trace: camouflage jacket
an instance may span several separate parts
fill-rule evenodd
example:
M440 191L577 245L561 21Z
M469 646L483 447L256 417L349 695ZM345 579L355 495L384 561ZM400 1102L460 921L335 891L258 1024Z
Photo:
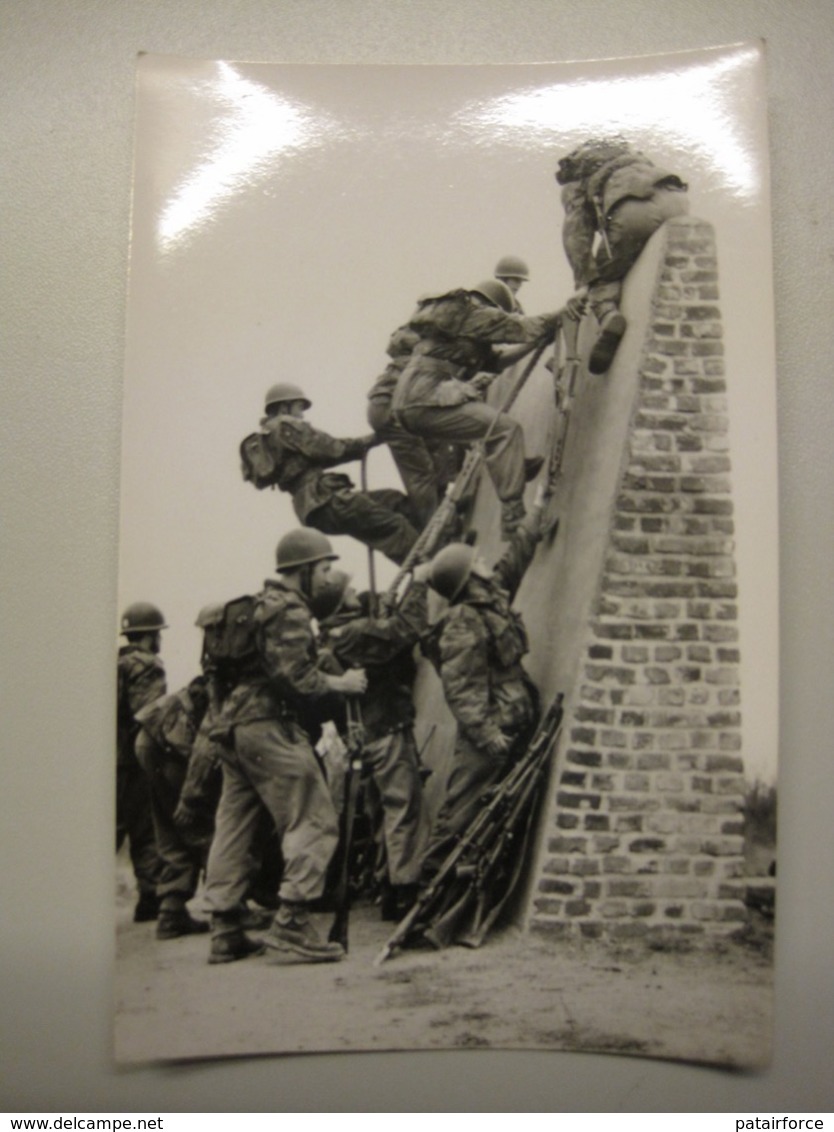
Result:
M361 701L366 740L372 741L396 730L413 726L415 715L412 694L416 673L416 665L413 653L414 647L428 629L427 588L425 583L413 582L399 608L389 616L371 618L357 611L334 615L322 624L321 650L332 655L341 671L354 667L365 668L369 685Z
M117 665L117 763L121 765L131 765L135 758L133 747L138 729L136 715L142 708L165 694L167 690L164 666L158 655L135 644L127 644L119 649Z
M527 635L520 615L510 606L532 558L540 535L526 519L520 526L489 582L472 576L455 603L451 605L435 626L425 649L440 675L446 700L464 737L477 747L497 738L499 734L518 735L534 724L538 708L536 691L522 665L522 659L529 649Z
M208 706L208 699L205 677L197 676L185 687L174 693L165 695L145 706L136 713L136 722L154 741L161 749L185 762L190 758L196 736Z
M300 521L305 523L309 514L330 500L334 492L353 488L352 482L347 475L327 473L326 469L361 458L369 448L368 438L338 439L316 429L303 420L285 414L261 419L261 428L265 434L279 470L278 487L291 494L294 509Z
M419 336L406 325L397 329L391 336L386 352L391 360L383 372L374 384L368 394L368 400L389 403L392 397L400 375L408 363L413 349L419 340Z
M420 336L394 391L392 406L395 411L418 406L442 407L462 404L480 395L466 383L477 373L501 368L493 345L532 343L556 329L559 321L556 313L538 316L523 316L507 313L495 307L481 305L466 291L461 290L423 300L408 326Z
M301 719L312 703L330 694L328 680L318 666L317 649L309 606L301 594L285 585L281 577L268 579L256 599L256 636L259 664L247 669L224 703L212 732L214 738L227 739L234 725L285 717Z

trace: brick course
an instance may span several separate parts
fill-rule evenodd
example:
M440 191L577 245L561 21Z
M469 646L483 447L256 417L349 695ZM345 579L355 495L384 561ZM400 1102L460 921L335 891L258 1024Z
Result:
M741 728L731 466L715 239L711 225L687 216L669 223L645 341L627 448L613 510L595 610L587 626L576 686L567 701L563 748L558 755L544 847L531 903L531 930L557 936L629 938L672 931L690 934L733 930L744 917L741 886L726 881L741 874L744 788ZM601 882L586 890L578 880L596 876Z

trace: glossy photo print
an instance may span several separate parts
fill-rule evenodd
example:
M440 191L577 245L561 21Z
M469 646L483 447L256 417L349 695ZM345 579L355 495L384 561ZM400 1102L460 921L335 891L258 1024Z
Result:
M115 1059L125 1063L265 1054L467 1048L591 1051L755 1068L770 1061L778 736L775 384L764 50L753 43L664 56L565 64L437 66L296 65L142 56L138 61L124 400L117 670Z

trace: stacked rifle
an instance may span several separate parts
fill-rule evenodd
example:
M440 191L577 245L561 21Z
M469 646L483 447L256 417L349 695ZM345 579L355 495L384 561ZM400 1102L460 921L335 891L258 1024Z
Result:
M464 831L442 865L375 959L375 965L379 966L401 947L423 939L439 949L455 942L472 947L480 946L516 888L521 875L540 790L561 727L563 698L561 693L546 712L525 752L513 765L506 776L485 796L482 809Z

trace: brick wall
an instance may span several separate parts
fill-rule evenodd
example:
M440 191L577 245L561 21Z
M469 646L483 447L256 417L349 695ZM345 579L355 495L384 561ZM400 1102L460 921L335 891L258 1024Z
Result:
M644 334L637 389L592 615L584 631L575 685L569 698L531 903L530 929L554 935L630 937L672 932L728 931L743 921L742 826L743 773L731 466L715 239L711 225L687 216L667 224L646 327L629 326L629 335Z

